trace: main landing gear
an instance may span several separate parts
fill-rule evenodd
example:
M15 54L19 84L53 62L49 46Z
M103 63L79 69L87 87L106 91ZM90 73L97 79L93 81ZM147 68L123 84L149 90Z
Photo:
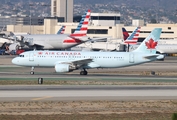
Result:
M34 67L31 67L31 71L30 74L33 75L34 75Z
M80 72L80 75L87 75L87 72L84 68L84 70Z

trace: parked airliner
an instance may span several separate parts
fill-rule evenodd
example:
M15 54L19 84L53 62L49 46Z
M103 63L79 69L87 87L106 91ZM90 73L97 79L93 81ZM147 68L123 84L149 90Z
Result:
M86 11L76 29L75 32L69 35L67 34L41 34L27 35L23 35L17 38L18 37L14 36L10 38L8 38L17 42L11 45L13 49L18 49L18 48L20 45L22 49L23 47L24 46L28 46L30 49L43 50L45 49L50 50L48 49L53 50L51 49L56 50L67 49L72 47L83 43L91 39L86 35L87 33L88 25L90 17L90 15L91 11L89 10L87 11ZM9 47L10 49L10 46Z
M158 45L156 49L157 49L157 53L166 54L173 54L177 53L177 44L162 44L161 40L162 41L161 39L159 43L158 41ZM139 44L140 44L142 43L138 43L138 38L140 31L140 27L139 27L135 29L138 29L137 33L138 31L138 33L131 36L134 36L133 40L131 37L126 40L125 39L125 43L128 43L129 44L128 49L128 51L132 51L138 48Z
M17 57L12 60L12 63L21 66L25 66L32 67L31 72L29 73L34 74L34 67L54 67L56 72L61 73L66 72L70 72L74 70L81 69L80 75L87 75L87 73L86 69L97 68L118 68L136 65L140 64L154 61L159 59L163 59L165 55L157 54L156 53L156 48L161 32L162 28L155 28L150 34L141 44L137 49L131 52L94 52L74 51L30 51L22 53Z
M157 53L166 54L176 54L177 52L177 44L159 44L156 49L157 49ZM140 46L138 45L130 45L129 47L129 51L132 51L138 48Z
M122 28L124 39L125 41L123 42L126 44L137 44L139 35L140 33L140 28L142 27L137 27L132 33L129 37L128 35L128 38L127 38L124 36L128 33L125 28ZM126 39L125 39L125 38L126 38Z
M125 51L126 47L125 49L125 45L130 44L136 44L138 40L138 38L140 31L140 27L137 27L132 33L129 37L129 35L125 28L122 28L122 32L124 37L124 40L120 40L115 42L115 40L112 41L112 40L105 42L89 42L81 44L77 46L71 48L71 50L75 50L73 51L79 50L94 51Z

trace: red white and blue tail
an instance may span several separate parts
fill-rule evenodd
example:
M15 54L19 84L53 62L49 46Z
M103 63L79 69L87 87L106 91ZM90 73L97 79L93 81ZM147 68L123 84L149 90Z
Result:
M91 11L89 10L87 11L86 11L84 15L83 15L81 20L79 24L75 30L74 33L73 33L69 36L76 38L80 38L84 36L86 36L88 28L88 25L90 17Z
M129 44L137 44L140 31L141 27L137 27L133 32L124 42L124 43Z
M62 26L57 33L58 34L64 34L65 30L65 27L67 26Z

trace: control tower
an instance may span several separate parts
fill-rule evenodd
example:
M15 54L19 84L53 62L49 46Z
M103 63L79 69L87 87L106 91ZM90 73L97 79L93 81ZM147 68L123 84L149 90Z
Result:
M73 22L73 0L51 0L51 16L54 17L64 17L64 21L67 22Z

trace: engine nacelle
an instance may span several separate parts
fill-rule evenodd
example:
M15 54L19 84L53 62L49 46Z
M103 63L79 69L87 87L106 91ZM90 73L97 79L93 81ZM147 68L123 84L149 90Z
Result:
M19 44L17 43L12 43L14 44L10 44L9 47L9 51L15 50L15 51L19 49Z
M74 67L70 66L72 65L66 64L56 64L55 67L55 71L61 73L66 72L70 72L74 70Z

